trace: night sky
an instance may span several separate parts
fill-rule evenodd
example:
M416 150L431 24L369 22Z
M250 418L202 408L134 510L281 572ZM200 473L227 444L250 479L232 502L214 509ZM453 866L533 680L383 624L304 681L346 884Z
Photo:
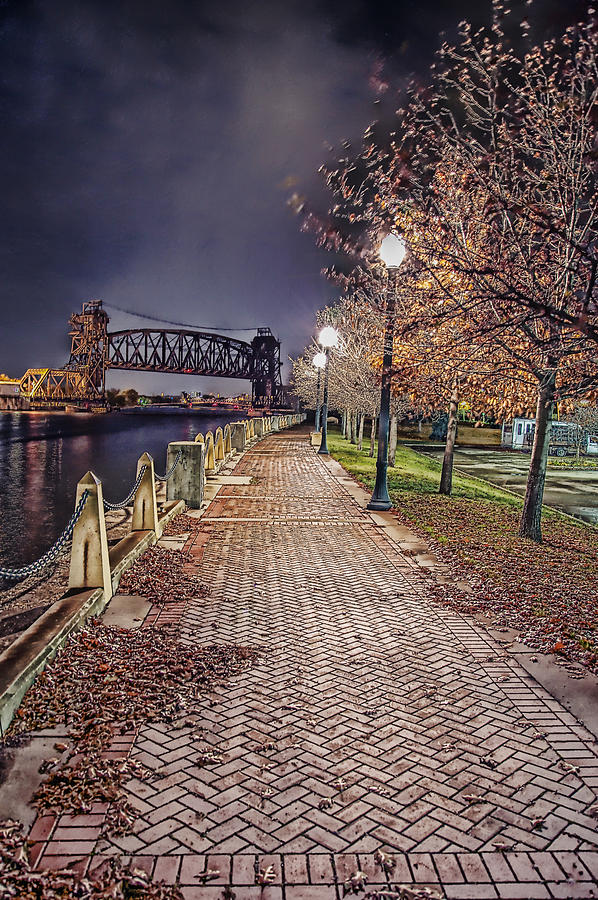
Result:
M61 0L41 2L0 1L1 194L0 371L18 377L30 366L63 364L68 356L67 318L85 299L98 298L121 307L212 328L269 325L283 342L283 358L300 351L312 333L316 309L335 298L335 290L319 273L331 258L315 247L285 203L292 189L324 204L316 169L328 158L327 146L359 138L367 124L394 109L399 88L414 69L423 71L445 28L450 34L465 15L480 24L489 18L490 0L428 0L395 2L303 0L184 2ZM245 383L121 372L110 375L109 383L143 390L220 389L231 393ZM153 324L109 310L112 330ZM554 1L540 6L547 21L571 12L571 3ZM382 96L375 91L382 76L393 86Z

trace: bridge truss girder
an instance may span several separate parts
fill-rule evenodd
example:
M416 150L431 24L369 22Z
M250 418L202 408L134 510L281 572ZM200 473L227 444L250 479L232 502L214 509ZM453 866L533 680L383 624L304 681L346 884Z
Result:
M54 402L62 402L66 400L100 400L103 396L97 390L90 377L87 369L80 370L40 368L38 369L28 369L22 378L20 384L20 395L33 401Z
M183 374L208 375L215 377L233 377L250 379L252 375L252 347L244 342L209 333L186 331L172 331L143 329L109 333L108 340L107 368L111 368Z

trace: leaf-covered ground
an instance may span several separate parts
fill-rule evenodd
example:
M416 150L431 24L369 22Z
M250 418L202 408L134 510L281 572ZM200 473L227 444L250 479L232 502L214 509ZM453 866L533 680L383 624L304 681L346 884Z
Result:
M60 871L33 871L29 862L27 841L23 837L21 824L10 820L0 821L0 887L3 900L10 898L17 900L98 900L170 900L183 900L183 895L179 888L151 881L144 871L120 864L117 860L111 860L108 865L99 867L88 876L82 876L67 868Z
M126 833L133 824L135 813L125 801L123 785L129 778L150 776L129 758L115 759L106 753L115 734L135 732L141 723L156 720L175 724L199 722L196 710L200 696L205 690L254 664L258 656L259 649L235 645L216 645L194 648L177 642L175 628L150 627L136 630L128 630L104 625L98 620L91 620L87 627L70 638L65 647L47 666L27 693L8 732L8 738L50 727L68 726L68 738L55 744L56 756L43 764L46 777L33 798L38 809L57 812L86 813L96 803L111 803L106 827L113 833Z
M438 495L440 464L399 446L395 469L389 469L389 490L398 518L424 536L438 556L449 565L455 575L469 582L474 592L466 594L453 585L431 584L430 590L436 598L466 612L490 614L496 624L519 629L525 643L539 651L551 652L582 663L593 671L598 671L598 529L573 521L548 510L544 512L542 545L517 535L521 503L519 499L477 479L455 475L453 497L448 498ZM373 488L375 471L374 460L334 434L329 443L334 456L369 489Z
M197 576L184 571L190 560L189 555L183 551L153 545L120 577L119 592L142 595L153 603L163 605L207 596L209 591L199 580ZM177 534L176 523L169 533Z

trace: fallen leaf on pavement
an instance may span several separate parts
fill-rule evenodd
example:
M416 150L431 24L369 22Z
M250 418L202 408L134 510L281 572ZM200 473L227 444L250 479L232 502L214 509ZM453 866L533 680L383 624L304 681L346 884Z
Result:
M479 795L473 794L464 794L462 799L465 799L469 805L473 805L487 802L484 797Z
M350 893L356 894L363 889L368 880L367 874L358 870L352 874L343 884L344 896Z
M204 883L210 880L213 880L220 877L220 870L207 870L206 872L196 875L196 879L200 880Z
M395 868L396 864L396 860L391 856L383 851L379 849L374 852L374 860L376 864L383 868L387 872L391 871Z
M270 865L264 870L260 869L256 875L256 884L263 885L271 884L275 882L277 877L277 874L272 865Z

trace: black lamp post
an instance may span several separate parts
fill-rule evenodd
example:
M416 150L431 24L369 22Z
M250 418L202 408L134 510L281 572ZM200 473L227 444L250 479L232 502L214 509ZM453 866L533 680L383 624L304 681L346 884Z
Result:
M390 234L383 239L380 249L380 257L386 266L388 274L388 282L386 294L386 314L381 383L381 393L375 485L371 500L367 506L368 510L385 511L392 507L387 485L388 447L393 350L396 277L400 266L405 256L406 248L402 239L396 235Z
M328 395L329 370L330 350L338 344L338 332L331 326L326 326L321 331L318 339L320 344L324 347L325 363L324 391L322 409L322 434L320 447L318 453L324 455L329 455L327 444Z
M320 352L314 355L313 362L314 365L317 369L317 393L316 400L315 423L315 433L320 433L320 415L321 411L320 402L320 395L321 373L322 369L325 368L327 360L325 353Z

